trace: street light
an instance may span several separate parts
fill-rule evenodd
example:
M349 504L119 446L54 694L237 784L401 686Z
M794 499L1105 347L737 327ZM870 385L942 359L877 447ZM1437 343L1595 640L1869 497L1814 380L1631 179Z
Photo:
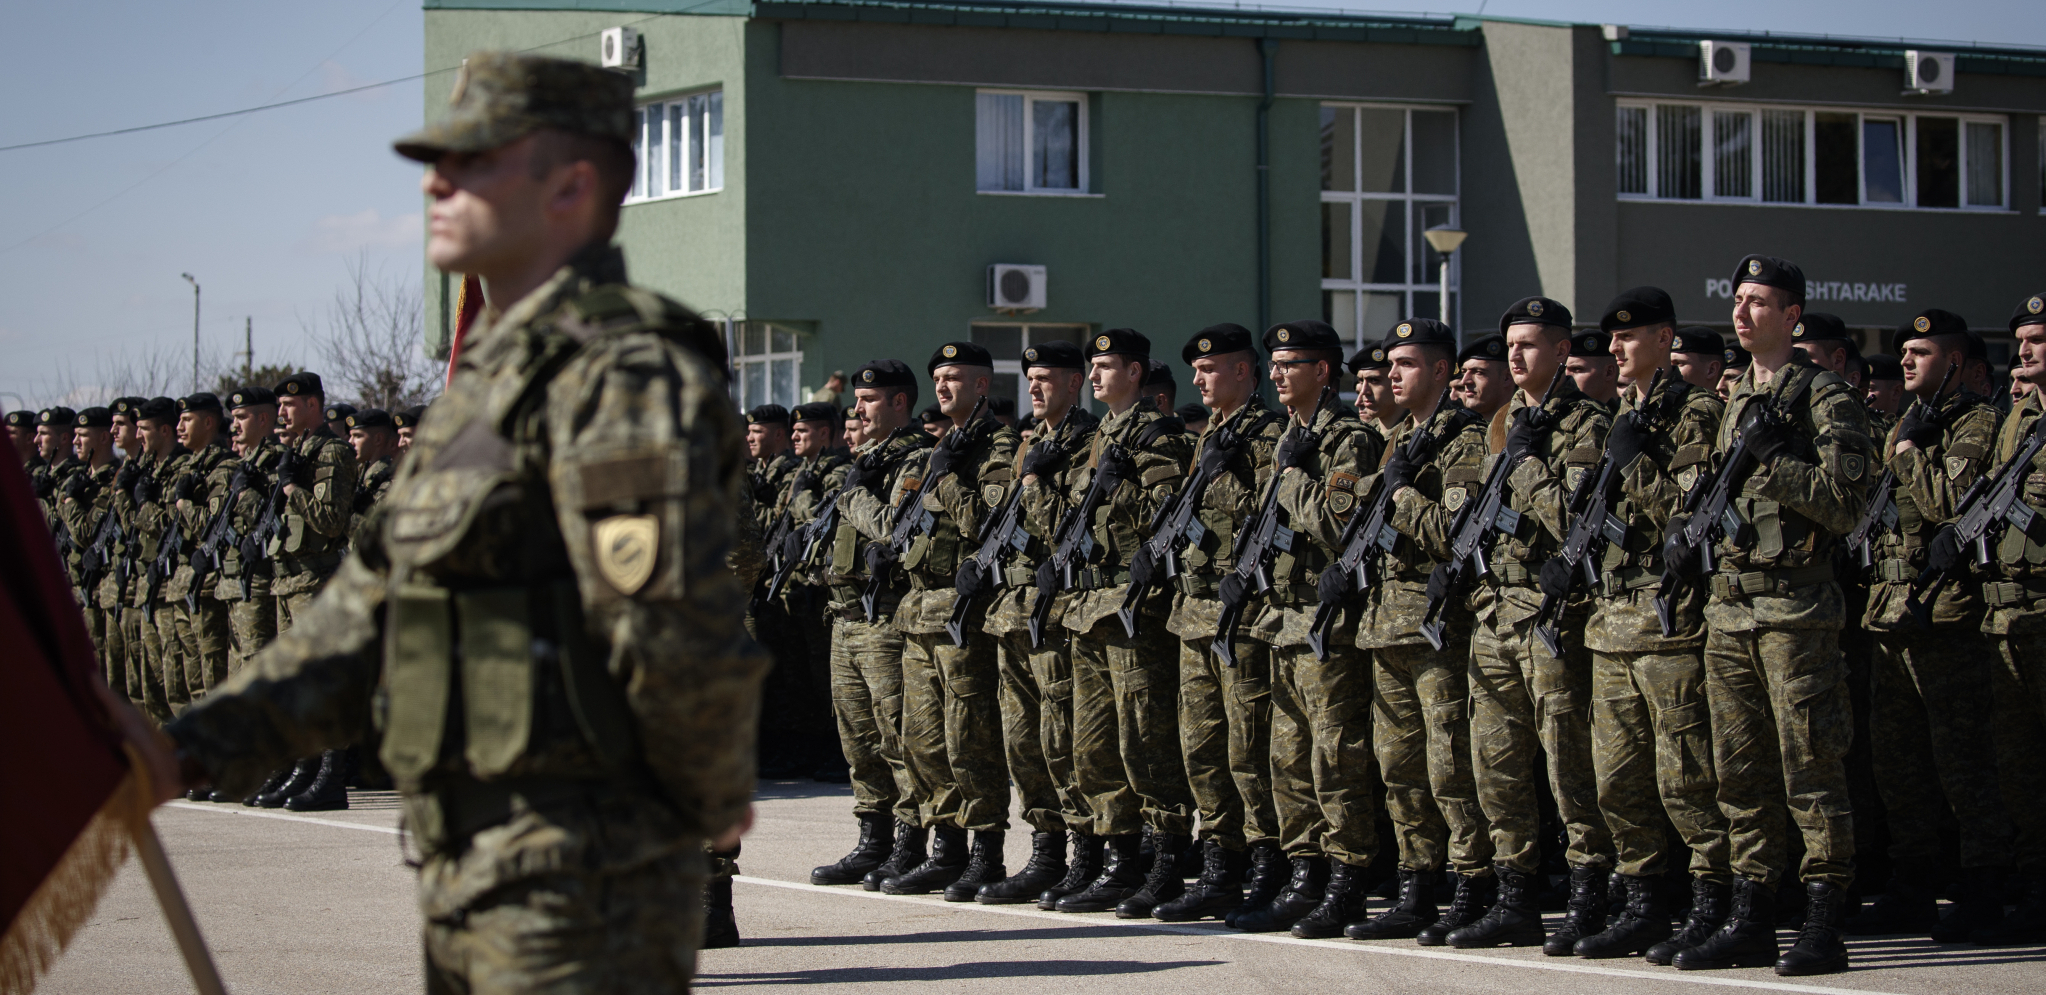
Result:
M194 290L194 342L193 365L193 385L192 390L195 394L200 391L200 285L190 273L184 273L180 275L191 284Z
M1423 234L1429 245L1441 256L1440 273L1440 293L1439 316L1444 323L1448 325L1451 312L1450 289L1450 276L1451 258L1465 240L1468 233L1449 224L1426 229ZM1461 332L1457 329L1457 340L1461 343Z

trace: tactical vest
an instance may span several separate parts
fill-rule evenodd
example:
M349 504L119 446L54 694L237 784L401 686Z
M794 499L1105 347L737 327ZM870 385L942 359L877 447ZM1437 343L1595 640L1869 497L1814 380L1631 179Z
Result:
M1745 492L1755 478L1751 476L1740 494L1729 500L1729 506L1747 526L1720 541L1722 572L1741 572L1745 570L1798 568L1810 565L1830 565L1830 559L1819 554L1828 553L1841 539L1794 510L1774 500ZM1757 391L1743 397L1738 409L1730 402L1721 425L1739 425L1753 403L1774 403L1772 397L1786 397L1783 414L1792 424L1807 420L1819 392L1829 385L1824 378L1832 377L1831 383L1845 385L1837 376L1802 363L1791 363L1778 372L1795 377L1782 391ZM1816 466L1820 461L1812 434L1797 432L1789 452L1796 458Z

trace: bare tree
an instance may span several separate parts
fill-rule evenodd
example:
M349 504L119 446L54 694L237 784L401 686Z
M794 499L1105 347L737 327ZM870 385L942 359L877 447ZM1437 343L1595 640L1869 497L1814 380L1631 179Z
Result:
M308 338L317 346L324 362L322 374L330 400L393 410L427 402L440 393L445 368L425 355L423 348L423 295L419 283L399 275L388 274L382 266L371 269L365 254L348 266L349 281L339 289L319 325L300 320Z
M37 405L62 405L75 408L109 404L116 398L127 396L183 396L191 391L191 357L181 346L97 355L89 372L65 360L53 374L43 377L30 394ZM202 384L222 377L230 366L218 354L202 357Z

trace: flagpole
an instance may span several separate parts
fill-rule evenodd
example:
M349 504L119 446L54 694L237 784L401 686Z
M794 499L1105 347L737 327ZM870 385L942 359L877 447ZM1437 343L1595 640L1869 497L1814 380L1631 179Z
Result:
M176 878L161 842L149 818L145 816L136 822L133 833L140 858L199 995L226 995L226 990L196 921Z

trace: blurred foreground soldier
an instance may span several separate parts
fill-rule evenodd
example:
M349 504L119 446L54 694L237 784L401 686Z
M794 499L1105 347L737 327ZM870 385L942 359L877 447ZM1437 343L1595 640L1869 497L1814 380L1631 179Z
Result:
M1506 357L1506 344L1503 335L1491 334L1472 340L1458 354L1458 366L1464 387L1462 403L1489 421L1505 408L1514 390Z
M631 992L686 990L700 936L706 838L734 849L752 788L752 730L762 661L740 629L744 592L724 562L744 470L739 423L726 394L718 336L678 304L625 284L622 255L608 243L632 173L630 78L579 63L483 52L469 57L448 113L397 149L430 165L422 184L432 200L428 258L446 271L479 273L489 301L480 326L365 540L315 601L260 659L169 727L186 779L247 793L281 762L381 735L381 756L403 795L407 825L422 853L420 897L429 992Z
M1671 354L1671 368L1685 381L1708 392L1716 393L1724 361L1724 343L1718 332L1702 326L1689 326L1676 329Z
M1206 431L1210 418L1210 410L1199 402L1188 402L1177 407L1174 412L1181 420L1189 434L1198 436Z
M1569 356L1565 364L1566 373L1586 396L1606 408L1609 414L1617 414L1620 404L1619 398L1621 373L1609 349L1609 338L1604 331L1585 331L1572 335Z
M358 476L353 498L350 545L360 541L369 521L369 512L382 501L394 480L399 452L396 432L392 416L381 408L370 408L348 414L343 420L347 440L355 453Z
M1838 636L1844 621L1842 592L1833 572L1834 549L1857 524L1874 471L1865 407L1845 381L1796 355L1791 334L1802 313L1806 282L1800 268L1779 258L1751 255L1742 260L1734 276L1734 330L1753 358L1736 383L1716 437L1715 458L1723 460L1739 445L1754 461L1727 506L1746 525L1717 541L1717 572L1702 577L1695 549L1673 540L1663 553L1685 584L1707 584L1706 692L1711 717L1719 806L1728 819L1734 880L1728 919L1710 938L1675 954L1674 965L1685 970L1774 965L1782 976L1844 971L1848 956L1839 932L1842 900L1854 874L1852 815L1843 761L1851 738L1851 709ZM1786 830L1794 821L1806 850L1796 877L1804 883L1808 911L1800 938L1780 959L1773 917L1774 893L1790 875ZM1670 522L1673 533L1689 520L1679 515ZM1736 473L1742 468L1719 465L1718 473Z
M1391 364L1388 354L1389 345L1382 343L1371 343L1361 348L1351 356L1346 365L1354 377L1355 405L1358 417L1366 429L1374 432L1383 440L1392 434L1406 414L1395 402L1389 379Z
M178 535L160 566L170 571L162 590L169 612L158 616L160 627L166 617L179 645L182 671L166 669L164 692L169 713L162 720L166 721L227 679L233 632L226 603L212 596L213 587L198 575L198 551L209 523L216 470L235 459L227 447L219 443L224 438L225 412L220 400L211 392L200 392L178 400L177 440L185 452L172 466L173 479L169 499ZM209 789L193 788L190 800L207 800L213 796ZM242 799L223 796L222 801Z
M23 461L24 467L31 469L39 465L40 456L35 447L34 442L35 413L24 408L6 412L5 423L12 442Z
M1721 372L1716 391L1723 401L1729 400L1733 386L1745 373L1751 364L1752 358L1749 352L1739 344L1729 344L1724 351Z
M425 412L425 406L417 405L392 414L393 424L398 441L398 452L401 456L408 451L412 443L416 429Z

